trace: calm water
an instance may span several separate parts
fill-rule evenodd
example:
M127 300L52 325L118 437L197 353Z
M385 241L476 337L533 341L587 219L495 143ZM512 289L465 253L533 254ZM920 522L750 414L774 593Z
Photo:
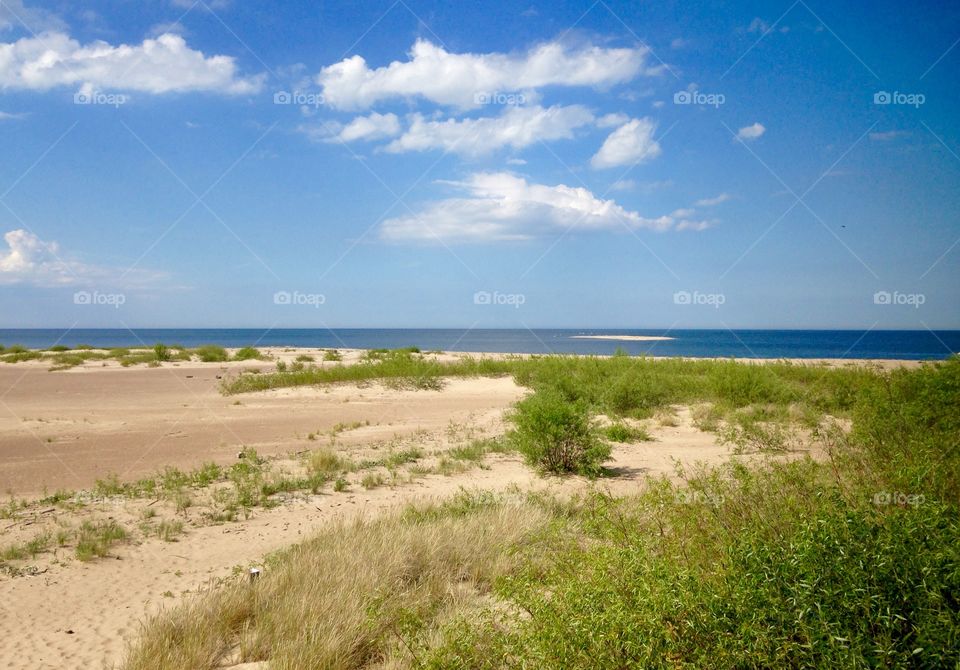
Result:
M160 342L190 346L212 343L228 347L255 346L382 348L417 346L424 350L442 350L488 352L612 354L619 346L631 354L671 356L778 358L850 358L941 359L960 351L960 331L925 331L673 330L620 330L396 329L138 329L133 331L117 329L0 329L0 345L20 344L32 348L44 348L57 344L72 346L87 344L98 347L131 347ZM655 342L622 342L575 339L571 336L591 334L668 335L675 340Z

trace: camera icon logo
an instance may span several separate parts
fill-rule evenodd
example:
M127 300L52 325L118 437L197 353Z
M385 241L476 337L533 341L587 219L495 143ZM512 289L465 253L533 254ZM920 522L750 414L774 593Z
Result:
M673 293L673 302L678 305L687 305L691 304L692 298L692 294L688 291L683 290Z
M693 99L692 93L688 91L679 91L674 94L673 98L674 104L691 104Z
M273 300L274 304L281 305L290 305L292 302L292 296L290 292L286 291L279 291L273 294Z
M278 104L287 105L291 104L292 100L292 96L289 92L285 91L279 91L274 94L273 99L274 104Z
M79 91L74 93L73 100L74 104L92 104L93 99L92 95L83 91Z
M891 103L891 93L884 91L879 91L874 93L873 100L874 104L881 105L887 105Z
M892 296L890 292L886 291L879 291L874 294L873 298L874 304L881 305L890 305L892 302Z
M88 291L76 291L73 296L73 300L74 304L81 305L90 305L92 302L92 294Z
M479 305L490 305L492 302L492 296L490 292L486 291L478 291L474 293L473 300L474 304Z

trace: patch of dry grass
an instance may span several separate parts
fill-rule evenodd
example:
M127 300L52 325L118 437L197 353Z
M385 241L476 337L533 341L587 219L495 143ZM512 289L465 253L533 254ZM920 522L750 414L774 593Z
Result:
M410 667L418 664L413 651L454 617L480 605L495 579L512 569L519 557L510 550L546 523L547 514L534 507L494 500L488 495L463 494L448 503L414 509L382 520L334 524L306 542L269 560L261 577L253 583L240 579L205 593L178 608L160 614L145 626L141 640L131 649L122 667L126 670L212 668L231 663L269 660L274 669L307 668Z

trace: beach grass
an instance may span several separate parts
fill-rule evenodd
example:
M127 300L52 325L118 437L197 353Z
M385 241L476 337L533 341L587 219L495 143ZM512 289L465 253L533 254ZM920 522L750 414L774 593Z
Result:
M543 358L510 371L545 404L535 408L532 422L561 437L572 434L592 445L589 417L596 413L635 418L679 402L695 400L720 410L720 423L738 426L806 424L829 458L771 458L682 472L682 480L652 479L641 493L618 497L597 490L568 500L539 493L507 499L479 492L379 520L337 525L270 559L260 580L229 583L153 618L131 650L123 668L219 667L231 649L230 663L268 661L273 668L325 668L733 667L955 667L960 661L960 420L960 359L909 370L881 371L792 365L752 366L721 362ZM383 477L369 472L368 488L384 485Z

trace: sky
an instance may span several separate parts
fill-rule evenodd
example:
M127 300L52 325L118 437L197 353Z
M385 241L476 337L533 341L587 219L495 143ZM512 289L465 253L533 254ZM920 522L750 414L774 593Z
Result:
M0 1L0 327L181 327L732 328L957 329L960 325L960 5L947 3L709 2L319 2L246 3L235 0L122 0L87 2Z

